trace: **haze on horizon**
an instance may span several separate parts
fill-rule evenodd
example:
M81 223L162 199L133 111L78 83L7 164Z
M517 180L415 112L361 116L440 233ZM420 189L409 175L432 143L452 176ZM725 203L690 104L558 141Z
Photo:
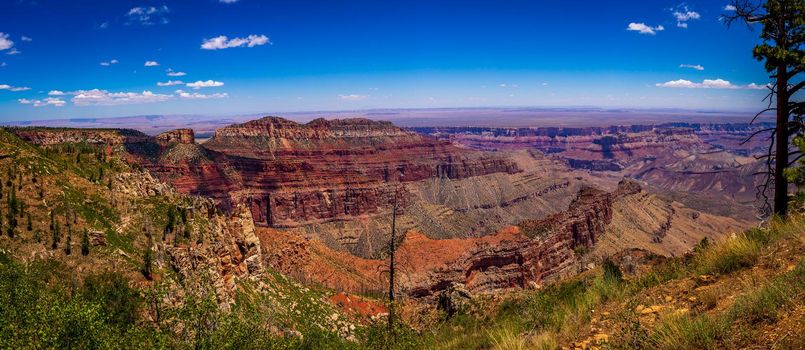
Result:
M165 114L237 115L273 111L361 110L379 108L405 108L525 106L555 107L586 106L651 109L670 108L697 110L750 111L760 109L768 77L751 53L759 34L744 26L726 27L718 17L730 10L726 1L625 1L616 3L592 2L566 4L525 1L478 1L402 2L348 1L272 3L252 0L152 1L90 1L17 0L0 2L0 122L68 118L86 118Z

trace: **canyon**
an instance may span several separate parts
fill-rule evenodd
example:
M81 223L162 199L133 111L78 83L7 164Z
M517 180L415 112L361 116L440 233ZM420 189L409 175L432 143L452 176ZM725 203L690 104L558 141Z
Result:
M577 273L605 257L633 247L668 256L683 254L704 237L715 240L751 225L755 179L751 175L761 164L749 156L759 151L759 144L737 142L762 127L744 124L669 124L579 128L401 128L387 122L364 119L315 119L303 124L278 117L267 117L221 128L203 143L197 142L193 129L175 129L152 136L133 130L99 129L9 128L12 133L32 144L46 148L62 144L89 144L104 147L106 154L117 154L128 163L142 169L180 194L206 199L203 208L214 208L237 220L237 237L225 260L235 263L219 276L230 292L235 279L260 273L264 265L300 281L349 292L379 292L384 283L391 209L398 205L396 228L402 238L397 251L401 278L398 288L414 298L431 298L457 283L475 294L536 287ZM176 266L187 266L200 252L180 246L164 250ZM227 232L223 221L218 221L216 232ZM219 256L223 253L212 250L201 255Z

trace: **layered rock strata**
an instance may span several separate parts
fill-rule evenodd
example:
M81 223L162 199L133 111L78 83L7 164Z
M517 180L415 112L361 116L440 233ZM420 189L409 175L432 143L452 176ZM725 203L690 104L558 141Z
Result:
M372 215L388 210L400 183L440 177L457 179L500 172L514 173L520 170L507 158L459 148L448 142L408 132L389 123L362 119L330 120L318 119L303 125L274 116L220 129L196 153L205 156L193 162L163 162L150 168L182 192L201 194L215 198L226 204L242 203L250 207L255 223L275 227L293 227L305 224L344 220L363 215Z
M542 284L575 271L579 250L590 250L605 233L612 218L612 202L640 192L640 186L632 181L623 181L615 192L610 193L591 188L581 189L569 209L541 220L527 220L520 225L507 228L496 233L476 238L432 239L417 231L408 232L397 253L401 290L414 297L432 297L452 285L459 284L474 293L485 293L514 288L523 288L533 284ZM277 253L266 256L267 264L297 278L355 292L372 291L385 284L386 261L358 258L344 253L332 251L315 240L299 238L289 239L294 242L288 245L286 234L262 231L259 236L264 245Z

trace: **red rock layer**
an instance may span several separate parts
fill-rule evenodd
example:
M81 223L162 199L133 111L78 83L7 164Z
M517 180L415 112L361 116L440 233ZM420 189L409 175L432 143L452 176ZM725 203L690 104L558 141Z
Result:
M378 122L364 119L328 120L318 119L303 125L274 116L220 129L201 147L206 159L194 162L163 162L150 167L162 178L174 184L180 192L200 194L216 198L225 203L246 203L251 209L256 223L277 227L291 227L309 223L348 219L363 215L370 215L387 210L394 193L393 183L415 181L434 177L463 178L501 172L513 173L519 170L513 161L503 157L460 148L448 142L406 131L386 122Z

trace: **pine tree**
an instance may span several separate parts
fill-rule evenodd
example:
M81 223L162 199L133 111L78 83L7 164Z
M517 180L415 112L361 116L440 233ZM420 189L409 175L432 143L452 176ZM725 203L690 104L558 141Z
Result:
M147 238L147 246L143 255L143 265L141 271L144 276L149 280L153 279L152 278L152 274L153 254L152 250L153 240L153 235L151 231L150 222L146 221L144 225L144 230L146 234Z
M64 249L65 254L67 255L71 255L72 235L72 231L68 225L68 230L67 237Z
M60 226L57 220L52 225L52 231L51 229L52 235L52 243L51 247L53 251L54 250L57 249L59 241L60 241Z
M89 255L90 247L90 243L88 235L88 231L86 228L83 232L81 242L81 253L84 257L85 256Z
M171 233L174 231L176 222L176 211L174 206L170 206L168 210L167 217L167 221L165 229L166 233Z
M787 174L796 161L805 155L797 149L792 150L791 141L805 134L805 122L802 117L805 112L805 103L799 100L801 90L805 87L802 75L805 71L805 24L805 0L769 0L765 1L733 0L730 5L731 13L723 17L728 25L737 21L748 25L757 24L763 25L760 34L761 42L753 48L753 55L757 60L762 61L771 81L766 99L769 103L768 107L756 115L756 117L766 112L775 112L775 127L763 130L770 131L768 152L764 155L766 166L763 182L758 188L759 194L764 200L764 210L772 209L774 214L784 217L788 214L788 193L789 183ZM768 198L765 191L771 187L774 191L773 208L769 208ZM750 137L758 135L759 131Z
M32 231L32 222L31 217L29 212L27 215L27 229L29 232Z
M185 222L184 226L184 230L183 234L184 238L189 240L191 237L191 227L190 223L186 222Z

